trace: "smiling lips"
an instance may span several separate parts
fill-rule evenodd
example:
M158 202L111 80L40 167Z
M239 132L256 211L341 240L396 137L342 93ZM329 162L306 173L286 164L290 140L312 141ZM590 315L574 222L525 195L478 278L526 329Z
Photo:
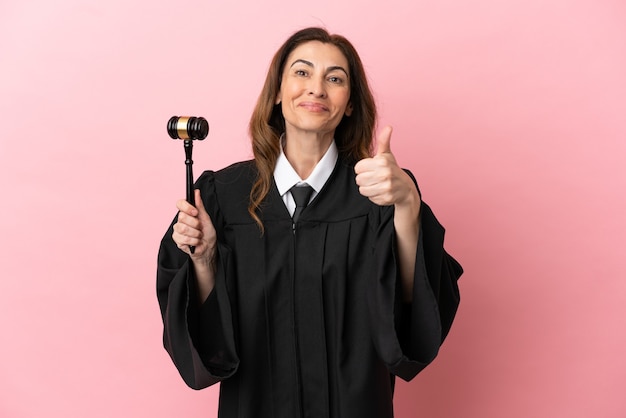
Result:
M314 102L303 102L298 105L298 107L304 108L309 111L317 113L324 112L328 111L328 108L324 105L320 103Z

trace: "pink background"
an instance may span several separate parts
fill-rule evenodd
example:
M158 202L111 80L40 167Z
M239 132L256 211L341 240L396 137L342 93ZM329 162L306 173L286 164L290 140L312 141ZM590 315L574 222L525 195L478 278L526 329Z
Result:
M0 0L0 246L0 417L215 417L218 387L196 392L185 387L161 345L161 326L154 286L157 245L175 211L174 202L184 195L184 156L182 143L169 140L164 126L171 115L203 115L211 124L210 138L194 147L195 174L250 157L246 125L273 52L288 35L303 26L320 25L349 37L361 53L380 106L382 124L393 124L392 148L401 164L414 170L425 197L447 229L447 248L467 269L461 281L462 302L455 325L436 362L410 383L399 383L396 397L397 417L515 418L520 417L626 417L626 285L624 281L626 240L626 4L621 0L513 0L319 1L315 3L180 1Z

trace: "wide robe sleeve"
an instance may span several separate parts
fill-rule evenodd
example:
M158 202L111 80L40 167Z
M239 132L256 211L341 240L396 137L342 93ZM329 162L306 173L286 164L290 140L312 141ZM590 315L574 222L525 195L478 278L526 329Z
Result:
M157 294L164 326L163 337L164 346L186 384L194 389L201 389L231 376L236 372L239 364L236 348L232 302L233 290L228 288L227 279L232 273L230 250L219 242L219 229L220 215L214 194L213 172L205 172L198 180L195 188L200 188L204 204L218 231L216 286L205 302L200 305L192 262L186 254L178 249L172 238L174 220L162 240L158 256L157 281Z
M381 208L377 237L373 250L376 263L376 274L372 275L373 282L369 287L368 294L374 343L379 354L390 372L405 380L409 381L434 360L442 343L449 331L456 313L460 299L457 281L463 272L461 265L444 250L444 229L426 203L422 202L421 209L421 226L415 262L413 296L411 304L402 303L395 233L393 226L393 207Z

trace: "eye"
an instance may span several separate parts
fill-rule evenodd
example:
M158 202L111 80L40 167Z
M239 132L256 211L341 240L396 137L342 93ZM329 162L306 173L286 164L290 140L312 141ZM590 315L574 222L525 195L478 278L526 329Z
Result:
M303 76L303 77L308 75L308 72L306 70L300 69L296 69L294 72L295 75L299 76Z
M344 82L343 78L342 78L338 76L333 75L328 77L328 81L334 84L341 84Z

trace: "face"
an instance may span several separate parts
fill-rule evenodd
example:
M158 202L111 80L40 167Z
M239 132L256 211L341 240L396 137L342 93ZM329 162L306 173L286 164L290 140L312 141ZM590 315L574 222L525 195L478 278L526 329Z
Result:
M304 133L314 133L320 135L333 135L335 129L340 122L344 115L350 116L352 109L350 102L350 84L348 63L346 57L335 45L312 41L302 44L294 49L288 57L283 70L281 87L276 99L276 104L280 103L285 121L287 137Z

